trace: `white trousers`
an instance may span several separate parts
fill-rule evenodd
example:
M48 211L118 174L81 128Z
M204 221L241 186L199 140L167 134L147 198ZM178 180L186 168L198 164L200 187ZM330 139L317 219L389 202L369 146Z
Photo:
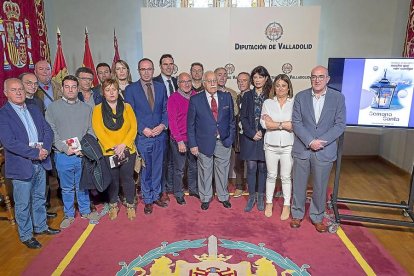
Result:
M266 192L266 203L273 203L273 196L275 188L277 175L278 175L278 165L280 160L280 174L281 178L283 195L284 199L284 205L290 206L292 187L291 175L293 160L292 155L291 157L292 146L288 146L282 147L277 146L265 145L265 154L267 169Z

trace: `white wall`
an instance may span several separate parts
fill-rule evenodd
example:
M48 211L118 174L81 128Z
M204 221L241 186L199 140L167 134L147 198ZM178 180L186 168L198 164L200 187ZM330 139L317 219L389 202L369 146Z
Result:
M59 26L62 32L62 43L69 71L73 72L82 63L84 42L84 27L88 26L90 44L95 64L102 61L111 63L113 56L113 28L116 27L121 57L129 63L135 81L137 77L137 61L142 57L141 22L140 8L142 0L44 0L51 55L54 59L56 48L56 27ZM400 57L402 52L409 9L410 0L303 0L303 5L321 5L321 16L318 57L318 64L327 65L329 57ZM405 170L410 172L414 159L414 131L402 130L378 130L358 128L347 128L344 145L344 154L353 155L380 155ZM175 27L173 22L167 27ZM309 64L310 69L315 64Z

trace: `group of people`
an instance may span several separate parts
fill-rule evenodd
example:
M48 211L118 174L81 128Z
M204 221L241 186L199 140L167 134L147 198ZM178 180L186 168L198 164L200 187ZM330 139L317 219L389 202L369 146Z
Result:
M81 219L98 220L100 215L91 209L90 193L87 188L85 157L81 145L87 135L94 137L103 158L100 164L101 176L112 181L104 192L109 204L109 219L116 219L120 209L120 196L125 199L127 217L132 220L136 217L137 197L133 170L141 158L144 164L140 173L140 186L145 215L152 214L154 205L167 208L172 194L180 205L186 204L183 180L186 174L189 195L199 198L202 210L207 210L214 198L213 183L219 200L225 208L231 208L228 180L232 152L235 158L236 188L233 197L240 197L244 191L243 181L245 168L249 196L244 211L249 213L255 206L268 217L272 216L275 185L279 169L284 200L280 220L286 220L291 216L290 227L299 228L305 213L306 191L309 175L312 174L314 188L310 208L310 218L317 231L325 233L326 227L323 222L326 200L326 191L333 162L336 158L336 140L345 130L345 103L343 95L327 87L329 76L326 67L318 66L311 70L311 88L293 95L293 88L288 75L279 74L273 80L265 67L257 66L250 72L241 72L237 77L239 93L226 86L228 76L225 67L205 72L202 63L191 63L190 72L181 72L177 78L173 77L174 59L170 54L163 54L159 61L161 75L154 77L154 62L146 57L138 62L139 80L133 83L128 64L121 59L111 67L105 63L99 63L96 69L100 84L92 88L93 73L90 68L80 67L74 75L65 76L60 84L51 79L51 68L47 61L36 62L35 72L4 80L4 92L9 101L0 110L0 142L4 148L6 160L5 174L13 183L16 218L20 240L29 248L41 248L40 244L32 234L58 234L60 230L48 227L46 209L47 187L47 170L56 169L64 207L64 218L60 225L61 230L68 227L75 221L75 196ZM293 197L291 206L292 185Z

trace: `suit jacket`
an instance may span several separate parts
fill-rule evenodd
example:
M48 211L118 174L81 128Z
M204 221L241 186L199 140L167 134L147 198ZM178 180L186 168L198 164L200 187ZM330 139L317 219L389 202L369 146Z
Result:
M5 174L7 178L13 179L26 180L31 178L33 173L32 160L38 160L39 153L39 149L30 147L28 134L21 120L18 115L10 104L11 103L6 103L0 110L0 140L5 150L5 158L6 162L5 167ZM44 118L42 114L35 105L26 105L34 121L38 134L38 141L43 143L43 147L50 152L51 150L53 139L53 132L51 128ZM45 160L41 161L42 166L47 170L51 170L51 161L49 155Z
M51 81L53 93L53 99L54 101L61 98L63 94L62 91L62 85L52 79ZM45 95L45 91L43 91L43 90L39 85L36 94L42 101L44 101L44 97L48 97L46 96Z
M292 123L295 136L292 152L293 156L300 159L305 159L309 158L312 151L309 147L310 142L315 139L319 139L327 141L323 149L316 152L317 159L321 161L333 162L337 157L337 146L336 139L342 135L346 126L346 109L344 95L331 89L327 90L324 104L319 121L316 124L312 99L312 90L308 89L298 93L295 97L292 116Z
M265 131L260 124L260 122L255 121L255 108L254 97L255 91L254 89L247 92L243 95L241 107L240 112L240 120L242 125L243 133L240 137L240 156L241 160L256 160L265 161L264 144L264 139ZM262 130L263 138L258 141L253 140L253 138L256 134L258 130Z
M42 114L44 115L45 111L45 106L43 100L42 100L35 95L32 99L30 99L26 97L25 103L28 104L34 105L38 107Z
M103 94L102 88L102 84L98 84L98 85L92 88L92 90L94 94L96 93L102 96Z
M138 125L138 134L135 141L136 141L137 145L139 141L144 141L151 138L147 138L143 133L143 131L146 127L151 129L162 123L168 128L167 107L167 94L165 86L162 84L157 82L153 82L154 96L154 108L152 111L151 109L146 96L145 92L142 87L140 80L136 81L127 86L125 90L125 102L129 103L134 111L137 119ZM163 131L158 137L166 139L166 131Z
M188 144L190 148L194 147L198 147L199 151L205 155L211 157L214 153L217 137L217 130L219 134L220 139L225 147L231 147L235 138L235 123L232 96L228 93L219 91L217 92L218 100L218 116L217 123L214 118L204 90L203 91L191 97L189 107L187 118L187 126Z
M162 76L161 74L159 75L158 76L153 78L153 81L160 82L158 83L164 84L165 87L168 92L168 88L169 87L165 86L164 79L163 81ZM172 82L175 88L175 90L179 89L178 88L177 78L175 77L171 77ZM170 92L172 93L176 91L174 91ZM168 93L167 94L168 96Z

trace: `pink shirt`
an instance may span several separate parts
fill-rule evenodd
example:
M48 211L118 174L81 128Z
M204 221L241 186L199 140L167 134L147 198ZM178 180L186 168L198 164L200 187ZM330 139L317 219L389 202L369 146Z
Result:
M169 126L171 137L177 142L187 142L187 116L189 105L189 100L182 96L179 92L175 92L168 98L167 105L167 110ZM191 96L197 94L193 91L191 91Z

